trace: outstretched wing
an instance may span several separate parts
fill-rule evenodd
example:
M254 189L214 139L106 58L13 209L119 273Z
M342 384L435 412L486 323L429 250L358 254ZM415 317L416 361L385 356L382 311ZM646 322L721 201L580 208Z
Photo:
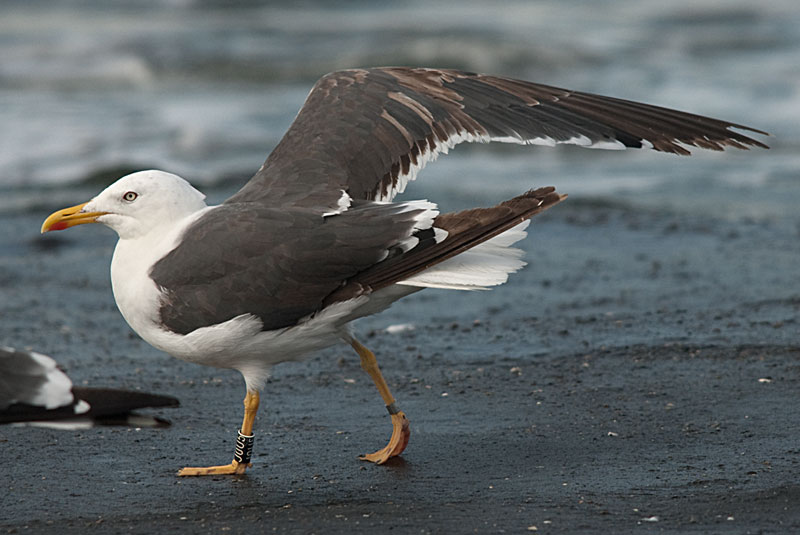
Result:
M570 144L604 149L647 148L684 155L689 153L687 145L719 151L728 146L746 150L749 146L767 147L762 143L732 129L767 134L750 127L650 105L506 78L457 71L417 68L389 67L339 71L326 75L317 82L289 130L254 177L229 202L255 201L284 206L300 206L330 213L346 208L350 199L391 200L432 159L461 142L502 142L545 145Z

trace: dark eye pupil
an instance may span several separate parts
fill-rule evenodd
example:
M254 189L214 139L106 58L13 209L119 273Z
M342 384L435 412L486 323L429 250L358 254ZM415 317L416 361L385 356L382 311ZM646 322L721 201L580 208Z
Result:
M132 201L136 199L138 195L134 192L128 192L124 194L123 199L127 201Z

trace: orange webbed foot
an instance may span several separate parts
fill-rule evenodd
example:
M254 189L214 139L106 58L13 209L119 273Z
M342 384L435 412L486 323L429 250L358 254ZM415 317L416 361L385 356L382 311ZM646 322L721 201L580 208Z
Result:
M383 464L391 458L400 455L404 450L409 442L410 434L410 423L404 413L401 411L391 415L393 427L392 435L387 446L374 453L361 456L360 459L378 464Z

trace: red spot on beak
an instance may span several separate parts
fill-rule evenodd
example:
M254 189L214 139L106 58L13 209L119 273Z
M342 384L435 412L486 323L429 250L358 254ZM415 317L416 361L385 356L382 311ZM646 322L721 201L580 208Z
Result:
M67 228L68 228L68 226L66 222L58 222L54 224L47 230L54 231L63 230Z

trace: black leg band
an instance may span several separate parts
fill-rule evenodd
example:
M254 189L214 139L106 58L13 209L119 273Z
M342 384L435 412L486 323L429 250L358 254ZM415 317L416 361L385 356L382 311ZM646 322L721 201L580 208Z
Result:
M253 447L254 439L254 435L243 435L239 429L237 437L234 455L234 460L241 464L248 464L250 463Z
M387 410L391 416L399 413L400 411L397 406L395 402L392 403L386 406Z

